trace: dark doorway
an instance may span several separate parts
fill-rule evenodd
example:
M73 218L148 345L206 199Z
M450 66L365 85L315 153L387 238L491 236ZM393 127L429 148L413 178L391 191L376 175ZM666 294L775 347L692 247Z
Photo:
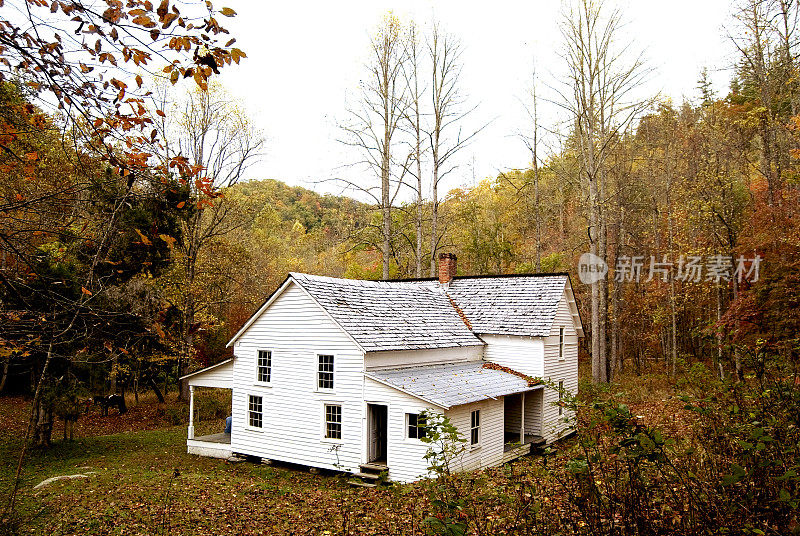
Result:
M372 404L368 404L368 420L369 424L368 443L368 462L375 462L386 463L387 457L388 417L388 409L386 405Z

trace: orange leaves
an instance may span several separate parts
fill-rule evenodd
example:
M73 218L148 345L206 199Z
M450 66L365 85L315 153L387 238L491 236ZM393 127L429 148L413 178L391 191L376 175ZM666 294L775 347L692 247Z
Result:
M81 289L82 294L89 296L92 296L93 294L91 291L82 286Z
M247 56L243 51L238 48L233 48L230 52L230 56L233 61L238 65L241 58L246 58Z
M140 15L135 17L132 21L133 23L144 27L145 28L153 28L157 25L153 22L151 18L145 15Z
M152 241L146 236L138 229L134 229L140 238L142 244L148 246L152 245Z
M159 234L159 238L166 243L169 249L173 249L176 240L174 237L164 234Z

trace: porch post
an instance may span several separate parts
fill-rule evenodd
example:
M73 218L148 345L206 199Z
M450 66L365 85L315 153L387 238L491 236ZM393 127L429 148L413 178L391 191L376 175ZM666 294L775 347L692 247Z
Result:
M520 441L520 445L524 444L524 440L525 418L525 402L526 392L521 393L521 418Z
M188 439L194 439L194 427L193 423L194 409L194 386L190 385L189 388L190 397L189 404L189 418L188 435Z

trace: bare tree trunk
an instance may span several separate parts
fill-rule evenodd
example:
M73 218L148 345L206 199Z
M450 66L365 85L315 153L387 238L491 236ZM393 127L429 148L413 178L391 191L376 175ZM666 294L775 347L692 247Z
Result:
M611 333L611 374L609 379L614 380L622 370L622 364L620 352L620 322L621 292L622 288L621 283L616 281L613 283L612 304ZM620 210L618 225L616 226L615 241L614 239L615 246L613 264L616 266L624 237L624 220L625 214L623 210Z
M716 363L718 367L719 379L724 380L725 376L723 362L724 357L723 348L723 335L718 328L716 335L717 346L716 357ZM716 314L717 324L721 321L723 313L723 291L721 285L717 284L716 289Z
M437 254L440 239L439 232L439 182L456 168L450 164L451 159L473 139L485 126L480 128L466 136L461 136L460 122L476 108L464 109L465 100L460 92L461 76L461 44L455 37L442 31L437 23L434 23L428 46L428 50L432 65L431 112L433 124L432 129L428 134L431 141L432 159L432 207L430 252L431 256L430 269L430 276L435 278ZM456 136L446 134L452 130L457 131Z
M739 347L735 345L733 348L734 363L737 382L742 382L744 379L744 374L741 359L741 353ZM733 277L733 298L735 302L739 296L739 282L737 277ZM735 262L734 255L730 255L734 266L736 266ZM740 321L736 320L736 328L738 331Z
M418 278L422 277L423 269L423 234L424 206L422 166L422 130L420 104L421 94L419 83L419 41L415 24L411 23L409 27L407 43L407 56L409 64L409 72L406 77L410 100L410 110L408 120L413 141L412 149L416 172L415 229L415 276Z
M11 358L10 356L7 356L3 364L2 376L0 376L0 393L2 393L5 387L9 373Z
M576 0L562 21L561 30L565 43L563 55L568 71L564 92L560 92L560 105L573 116L581 180L588 191L589 247L591 253L606 261L606 242L607 224L605 216L606 193L605 180L607 161L628 125L648 106L650 101L630 100L631 90L640 84L647 73L640 56L627 65L623 65L622 49L618 48L616 40L622 23L620 9L605 12L604 4L588 0ZM591 285L592 370L594 382L607 382L609 373L607 354L606 330L608 307L608 294L607 281L603 279Z
M382 260L382 279L389 279L393 240L392 207L409 167L402 164L403 175L392 174L394 167L402 165L393 160L394 148L396 141L395 134L400 122L407 119L408 100L407 95L408 85L403 76L407 58L402 26L397 18L389 13L371 42L372 61L368 68L367 81L362 84L361 101L358 108L348 108L351 123L339 126L347 133L347 139L343 142L358 149L364 158L362 162L368 166L380 185L380 196L373 193L374 187L365 187L346 181L348 185L368 195L373 199L381 215L380 234L380 245Z
M31 412L19 456L17 462L12 490L9 499L8 505L3 517L7 517L13 512L20 483L22 470L30 439L34 436L34 432L37 426L41 401L42 393L49 371L49 367L52 359L52 340L49 344L44 364L41 372L39 376L39 380L36 384L34 396L31 406Z

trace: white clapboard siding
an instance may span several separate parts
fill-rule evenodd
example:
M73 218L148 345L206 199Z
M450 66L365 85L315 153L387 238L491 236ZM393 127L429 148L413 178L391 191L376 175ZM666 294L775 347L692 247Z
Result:
M388 368L463 362L480 360L483 356L483 346L469 346L467 347L443 348L419 350L395 351L368 352L365 357L367 370L377 370Z
M198 387L227 388L232 388L233 372L233 360L229 359L220 363L195 372L187 377L188 385Z
M362 457L362 426L364 418L363 389L363 352L300 287L291 282L271 305L239 338L234 348L232 452L324 468L357 471ZM324 440L324 403L333 403L342 405L342 441ZM316 387L317 354L334 354L334 392L319 392ZM256 381L256 358L258 350L271 350L271 386L258 385ZM263 397L263 427L259 432L247 428L249 394Z
M502 397L495 400L487 400L459 406L452 408L444 413L467 441L465 452L457 459L453 463L451 470L458 472L496 466L502 463L504 448L504 402ZM480 441L477 447L470 446L471 412L476 409L480 410Z
M366 416L366 404L380 404L388 406L387 431L387 465L389 469L389 478L394 481L401 482L413 482L428 475L428 463L424 458L429 446L417 439L408 438L406 414L418 414L424 411L435 412L443 412L441 408L432 407L427 403L412 396L378 382L370 378L365 378L364 391L364 407ZM366 446L366 433L367 429L365 416L363 442Z
M564 387L576 395L578 388L578 338L570 309L565 296L562 296L549 336L544 340L544 371L543 378L551 381L557 385L559 381L564 381ZM571 413L565 409L562 416L558 414L558 392L547 387L544 394L543 419L543 435L548 442L558 439L570 426L562 421L566 417L572 417ZM560 326L565 326L565 336L564 359L559 359L559 330Z
M521 336L487 335L481 334L480 336L486 344L484 351L485 360L510 368L518 372L534 377L542 377L544 372L543 365L543 343L542 338L526 337Z

